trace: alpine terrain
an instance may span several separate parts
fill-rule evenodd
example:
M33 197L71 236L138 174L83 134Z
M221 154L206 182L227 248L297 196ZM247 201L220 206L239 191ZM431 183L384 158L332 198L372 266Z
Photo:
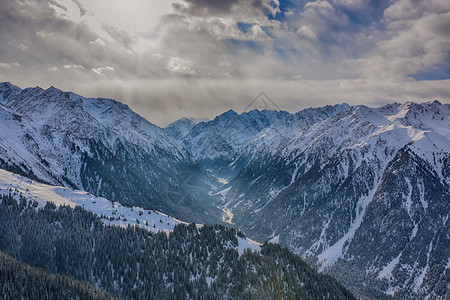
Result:
M211 224L222 222L221 197L210 192L218 185L212 172L206 169L177 141L160 128L150 123L117 101L105 99L89 99L53 88L45 90L38 88L21 89L9 83L1 83L0 152L0 275L0 290L2 298L149 299L270 299L283 297L289 299L355 299L352 293L329 275L319 274L298 256L282 246L267 243L262 244L249 239L240 231L220 225L207 225L183 222L197 220Z
M216 124L260 114L263 121L269 112L250 112L239 115L230 111L209 122L196 125L180 140L189 150L199 137L211 136L211 144L201 140L201 147L194 147L193 154L199 161L208 161L215 157L222 159L215 169L221 183L215 193L222 197L222 206L225 212L224 220L228 221L256 240L271 240L286 246L306 259L320 271L331 274L361 296L371 298L395 297L399 299L413 299L420 298L441 299L450 296L450 225L448 221L450 208L450 105L435 101L419 104L410 102L402 104L396 103L377 108L344 104L306 109L293 114L276 115L279 119L264 123L266 127L226 126L223 130ZM221 139L232 142L221 143Z
M43 271L43 281L54 273L64 285L83 293L102 297L190 299L275 299L350 299L354 297L346 288L364 299L446 299L450 296L450 105L438 101L394 103L379 107L341 104L305 109L295 113L273 110L253 110L241 113L230 110L210 120L180 119L163 129L149 122L118 101L100 98L87 98L51 87L45 90L38 87L21 89L9 83L0 83L0 247L2 263L8 273L11 268L32 276ZM5 281L10 292L22 295L11 287L11 282Z
M128 205L137 205L166 212L171 215L187 221L214 223L220 221L220 210L216 207L214 198L204 192L211 184L202 167L197 163L192 155L162 129L139 116L122 103L108 99L88 99L70 92L64 92L52 87L46 90L36 87L23 90L9 83L1 83L0 88L0 167L47 183L80 189Z

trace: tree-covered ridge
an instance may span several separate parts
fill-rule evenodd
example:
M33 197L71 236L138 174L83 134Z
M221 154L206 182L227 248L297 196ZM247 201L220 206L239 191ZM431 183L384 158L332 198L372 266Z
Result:
M123 228L104 225L98 217L80 207L57 207L49 203L43 209L36 209L33 203L22 198L19 202L8 196L2 196L0 206L0 249L20 261L52 273L64 274L76 280L86 281L107 291L127 299L330 299L354 299L353 295L331 277L318 274L299 258L281 246L269 244L263 246L260 253L246 251L241 257L234 247L238 244L237 231L219 225L198 227L194 224L176 226L172 233L153 233L143 229L130 227Z
M118 297L95 288L91 285L70 279L66 276L48 273L38 268L34 268L24 263L20 263L13 258L0 251L0 299L84 299L88 300L95 299L118 299Z

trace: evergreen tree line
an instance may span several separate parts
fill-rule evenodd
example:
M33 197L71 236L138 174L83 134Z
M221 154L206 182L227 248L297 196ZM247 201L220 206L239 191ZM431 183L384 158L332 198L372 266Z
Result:
M31 267L28 265L20 262L0 251L0 299L84 299L88 300L95 299L118 299L118 297L112 295L83 282L75 281L65 276L48 273L40 269Z
M103 224L99 217L79 206L72 208L65 206L57 207L51 203L47 203L44 208L36 209L36 203L22 198L16 200L11 196L0 196L0 250L20 261L49 273L67 276L73 280L87 282L108 292L126 299L354 299L353 295L335 280L329 276L316 273L300 258L281 246L272 244L264 244L260 253L247 250L240 256L237 250L238 240L236 230L217 225L211 226L177 225L171 233L160 232L154 233L141 228L130 227L124 228ZM57 275L53 275L57 277L45 277L50 281L63 280ZM5 287L2 280L2 291L13 285L7 282ZM98 293L99 299L109 295Z

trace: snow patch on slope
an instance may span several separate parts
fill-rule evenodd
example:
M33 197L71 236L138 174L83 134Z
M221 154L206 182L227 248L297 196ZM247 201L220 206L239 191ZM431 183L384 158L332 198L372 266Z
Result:
M35 200L39 203L39 207L43 207L48 202L52 202L58 206L66 205L72 207L81 206L95 214L102 217L102 221L106 224L121 226L139 226L151 231L172 231L175 225L180 224L188 224L162 213L143 209L139 207L126 207L117 202L112 202L102 197L96 197L86 192L63 187L54 186L38 183L29 179L4 170L0 169L0 194L8 194L16 192L26 198Z
M377 183L367 196L361 198L358 202L356 208L356 212L357 214L355 219L347 232L333 245L324 250L322 253L318 255L318 259L321 264L319 270L320 273L327 267L334 265L339 258L344 254L344 246L345 242L352 240L356 231L362 223L365 212L368 205L372 200L379 185L379 183Z
M238 245L237 250L241 256L244 253L245 249L248 249L252 251L258 251L259 253L261 246L261 244L253 240L246 238L242 238L238 236Z

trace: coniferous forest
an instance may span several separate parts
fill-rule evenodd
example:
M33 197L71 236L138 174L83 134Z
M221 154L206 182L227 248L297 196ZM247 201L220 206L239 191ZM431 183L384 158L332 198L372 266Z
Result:
M0 282L2 299L94 299L118 299L118 297L95 288L89 284L73 280L65 276L48 273L38 268L34 268L24 263L20 263L16 260L0 251Z
M331 277L317 273L300 258L281 246L267 243L262 246L260 253L246 250L241 256L236 249L240 232L220 225L209 226L177 225L172 233L163 232L153 233L137 227L124 228L104 225L100 218L80 207L56 206L49 202L42 208L37 208L36 203L22 198L18 201L11 196L0 197L0 250L7 254L1 254L1 294L34 299L34 295L46 295L41 298L76 298L83 299L120 297L126 299L355 299L352 294Z

